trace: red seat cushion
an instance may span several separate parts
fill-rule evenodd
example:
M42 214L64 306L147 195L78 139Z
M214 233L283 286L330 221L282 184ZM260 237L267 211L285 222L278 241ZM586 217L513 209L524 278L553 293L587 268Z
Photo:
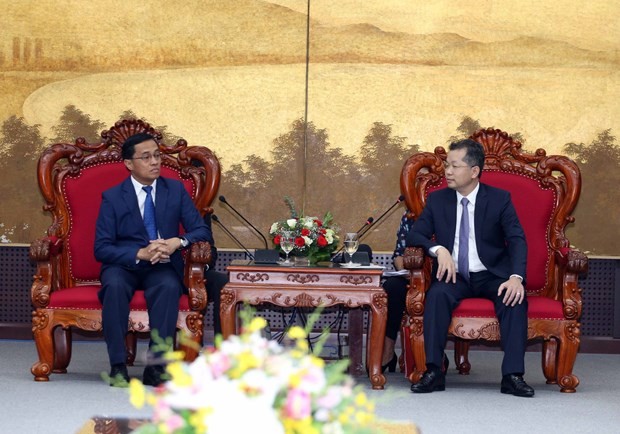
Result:
M89 286L84 286L65 288L56 291L51 294L50 301L48 308L53 309L84 309L101 310L102 306L98 299L97 294L100 289L100 285L91 285ZM130 304L130 310L136 310L147 311L147 306L143 291L139 290L135 292ZM188 299L188 296L184 294L181 297L179 304L179 311L190 311Z
M528 319L564 319L563 311L561 302L544 297L536 296L529 296L527 300L528 302ZM453 317L472 317L491 318L495 316L493 303L489 300L481 298L470 298L462 301L453 313Z

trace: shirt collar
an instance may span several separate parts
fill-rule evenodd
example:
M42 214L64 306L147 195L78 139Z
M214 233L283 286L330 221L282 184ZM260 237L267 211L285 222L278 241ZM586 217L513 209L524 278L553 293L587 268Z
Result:
M463 197L467 197L468 201L475 207L476 200L478 192L480 187L480 183L478 182L477 186L475 188L469 195L465 196L464 196L457 191L456 193L457 195L457 202L460 204Z
M137 181L133 176L130 176L131 181L137 196L138 195L145 190L141 189L145 186ZM156 178L151 185L153 188L152 193L152 197L155 197L157 180Z

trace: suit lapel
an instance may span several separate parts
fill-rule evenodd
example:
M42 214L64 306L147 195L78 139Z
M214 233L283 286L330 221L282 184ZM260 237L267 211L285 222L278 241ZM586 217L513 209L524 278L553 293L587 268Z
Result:
M479 250L481 245L481 239L483 228L483 224L484 218L488 204L488 200L486 186L481 183L476 199L475 211L474 218L474 223L476 243Z
M449 189L450 194L448 194L448 201L445 207L445 211L446 227L451 231L448 238L449 242L449 246L446 246L451 253L454 247L454 242L456 230L456 218L457 208L456 193L453 189Z
M136 226L139 223L143 228L144 235L148 239L146 228L144 228L143 219L140 213L137 197L132 183L130 178L127 178L122 185L122 193L123 199L133 218L136 222Z
M161 237L165 239L168 235L161 232L163 231L166 214L167 205L169 190L165 180L160 176L157 181L156 198L155 204L156 212L156 216L157 228Z

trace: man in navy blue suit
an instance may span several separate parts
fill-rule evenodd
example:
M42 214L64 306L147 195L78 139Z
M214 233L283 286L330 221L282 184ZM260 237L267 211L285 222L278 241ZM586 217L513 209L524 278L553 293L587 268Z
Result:
M493 302L500 326L501 342L504 353L500 392L523 397L533 397L534 391L524 380L524 358L527 340L527 302L524 287L526 275L527 247L524 233L508 192L480 183L481 172L484 165L484 149L478 142L469 139L450 144L445 166L445 174L448 188L428 194L425 208L406 238L409 246L423 247L434 259L433 281L426 295L423 323L427 369L418 383L411 386L414 394L445 390L445 375L441 370L449 325L453 311L463 299L475 297L487 298Z
M136 289L143 289L148 308L150 327L163 339L172 338L175 332L178 313L179 300L184 290L183 279L183 260L180 250L195 242L212 240L210 228L206 225L180 181L160 177L161 157L157 142L150 134L140 133L127 138L122 147L122 158L131 175L120 184L104 192L96 225L95 256L102 265L100 278L102 286L98 296L103 306L102 313L103 327L111 368L110 377L120 379L111 385L124 385L129 379L126 364L125 336L128 329L129 304ZM143 377L143 384L156 386L162 383L165 370L161 364L147 364ZM155 343L150 341L151 354L157 358L162 355L162 351L154 348ZM180 237L179 228L181 224L186 232Z

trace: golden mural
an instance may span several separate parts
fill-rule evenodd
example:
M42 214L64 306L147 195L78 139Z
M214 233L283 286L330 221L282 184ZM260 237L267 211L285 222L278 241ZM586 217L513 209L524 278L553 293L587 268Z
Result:
M220 193L267 235L270 224L288 214L282 197L291 196L306 214L319 216L330 210L343 231L357 230L370 215L376 218L399 197L399 173L405 158L417 150L432 150L481 127L497 127L520 139L526 149L568 154L580 164L584 178L582 197L568 235L576 246L595 255L620 255L620 219L607 217L620 215L620 146L615 136L620 129L620 5L603 0L542 2L523 0L517 10L509 0L484 0L479 2L400 0L271 0L160 0L134 4L117 0L12 2L1 0L3 30L0 39L0 155L1 175L0 243L27 243L42 234L50 220L42 211L35 178L36 154L43 146L84 136L91 142L122 116L139 116L164 131L169 142L183 136L190 144L206 145L216 152L224 168ZM392 251L403 204L399 205L363 239L379 251ZM216 202L216 214L248 248L261 248L264 243L226 207ZM237 247L235 242L215 228L219 247Z

